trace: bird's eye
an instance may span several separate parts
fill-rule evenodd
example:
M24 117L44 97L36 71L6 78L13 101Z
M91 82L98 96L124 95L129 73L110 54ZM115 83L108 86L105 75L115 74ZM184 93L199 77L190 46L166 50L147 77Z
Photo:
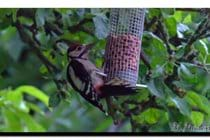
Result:
M83 48L80 47L78 47L77 50L79 51Z

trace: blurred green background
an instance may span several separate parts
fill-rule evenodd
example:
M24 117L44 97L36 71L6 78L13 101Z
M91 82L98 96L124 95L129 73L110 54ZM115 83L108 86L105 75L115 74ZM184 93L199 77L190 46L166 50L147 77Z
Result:
M142 40L142 50L147 57L150 67L141 60L139 74L139 83L147 84L149 89L141 89L137 95L125 97L121 97L115 102L126 111L130 110L131 114L127 116L118 110L117 117L123 121L118 125L114 125L112 118L107 116L81 98L66 82L62 83L66 78L66 71L67 63L66 51L67 47L63 44L56 45L56 40L63 39L80 42L82 44L96 43L94 47L91 51L90 59L100 68L103 62L104 49L106 44L106 38L108 34L108 21L110 13L110 9L81 9L0 9L0 131L9 132L121 132L180 132L178 131L191 132L199 131L203 132L210 131L209 129L199 129L200 126L210 126L210 83L209 76L210 56L209 52L210 44L210 34L209 9L146 9L144 32ZM50 72L45 63L42 57L46 58L49 62L56 66L58 70L54 69ZM190 126L197 129L191 129Z

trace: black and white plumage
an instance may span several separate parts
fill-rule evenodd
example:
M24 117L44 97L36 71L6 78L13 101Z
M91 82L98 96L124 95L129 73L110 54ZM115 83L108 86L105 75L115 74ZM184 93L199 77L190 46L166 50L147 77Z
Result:
M115 78L108 82L104 83L104 80L103 80L106 75L93 64L88 58L88 54L89 50L91 47L91 45L86 46L75 44L70 44L69 47L67 54L68 55L69 63L67 69L67 78L69 82L75 91L76 91L85 99L90 103L95 106L99 108L102 111L106 113L101 103L100 104L100 99L112 96L132 95L130 94L132 93L137 93L137 91L135 87L130 86L130 84L124 80L117 78Z
M95 65L88 60L88 54L89 46L76 45L76 44L69 47L68 52L69 64L67 68L67 78L74 90L78 92L82 97L88 101L88 102L97 107L102 111L105 112L105 111L101 103L100 104L100 99L99 97L101 93L100 94L99 87L104 84L103 83L102 77L105 76L100 70L95 67Z

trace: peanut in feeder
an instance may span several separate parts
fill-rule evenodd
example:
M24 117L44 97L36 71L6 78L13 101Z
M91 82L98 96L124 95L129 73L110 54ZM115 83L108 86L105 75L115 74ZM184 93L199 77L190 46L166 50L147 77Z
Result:
M110 21L110 29L105 52L105 65L104 70L107 75L105 81L108 82L116 78L122 79L122 80L127 82L132 86L136 87L136 86L140 84L137 84L139 67L139 62L141 46L141 40L143 32L144 21L145 9L142 9L138 8L136 9L113 9L111 10ZM146 87L141 85L140 85L142 87Z

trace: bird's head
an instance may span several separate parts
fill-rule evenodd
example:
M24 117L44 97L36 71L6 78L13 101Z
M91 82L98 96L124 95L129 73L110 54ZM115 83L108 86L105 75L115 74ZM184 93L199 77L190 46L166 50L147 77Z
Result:
M88 57L89 51L92 46L93 45L85 45L71 44L68 49L67 53L68 57L68 59L72 59L76 58L83 59L87 59Z
M63 39L61 40L56 41L56 43L62 42L66 44L68 46L67 53L68 60L74 59L77 58L82 59L86 59L88 58L89 50L92 48L93 44L86 45L82 45L79 43L71 42L67 40Z

